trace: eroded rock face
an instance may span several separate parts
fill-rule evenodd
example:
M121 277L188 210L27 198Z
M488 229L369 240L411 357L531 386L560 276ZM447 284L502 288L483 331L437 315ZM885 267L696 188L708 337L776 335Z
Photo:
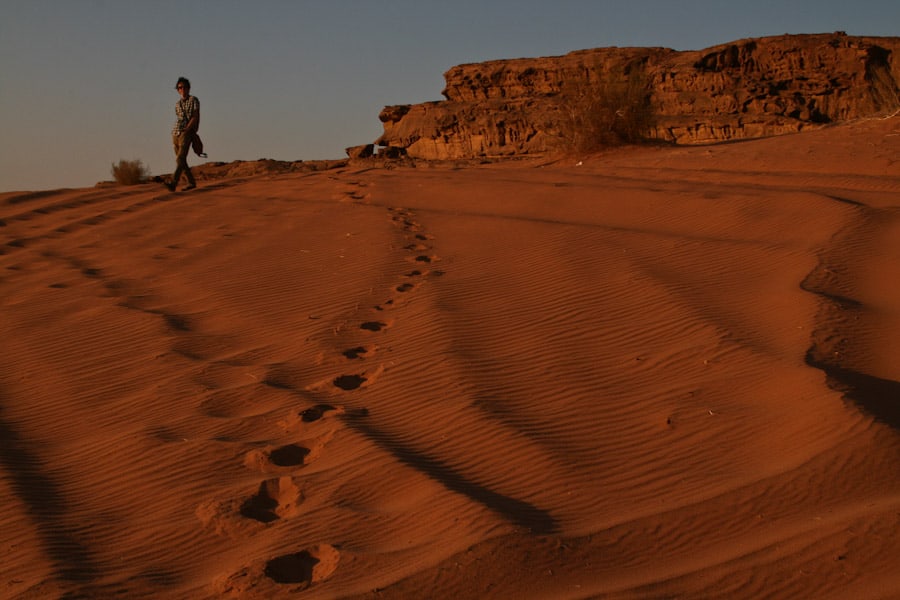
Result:
M647 87L655 121L646 133L648 137L683 144L710 142L790 133L825 124L896 111L900 105L900 38L856 37L838 34L792 35L743 40L703 50L682 52L663 48L604 48L573 52L560 57L502 60L456 66L445 73L445 101L387 107L379 114L385 131L375 144L421 159L455 159L547 153L565 144L560 127L566 115L560 100L574 89L602 89L604 85L638 80Z

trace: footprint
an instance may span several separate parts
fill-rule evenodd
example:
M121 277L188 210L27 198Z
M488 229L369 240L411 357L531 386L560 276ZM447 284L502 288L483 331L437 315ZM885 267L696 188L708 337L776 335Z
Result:
M217 581L215 586L219 594L230 597L250 595L254 597L272 597L279 594L281 589L290 593L301 592L329 578L335 571L340 563L341 555L337 548L328 544L321 544L307 549L262 561L256 561L234 573Z
M290 443L276 447L269 447L251 450L246 454L243 462L246 467L257 472L270 473L281 475L294 472L309 465L317 459L325 447L332 439L334 432L328 432L312 440L305 440L299 443ZM293 412L291 417L295 423L303 417Z
M404 218L407 218L411 216L411 212L404 208L395 207L388 210L396 215L393 218L394 221L400 221Z
M368 381L367 377L360 375L343 375L336 377L333 381L333 385L338 388L345 391L351 391L359 388Z
M336 570L340 560L340 553L334 546L323 544L313 548L290 554L283 555L272 559L267 562L264 569L264 574L273 581L280 584L299 584L303 585L302 589L325 580Z
M344 412L343 407L337 407L326 404L320 404L303 410L299 414L300 420L304 422L314 422L323 418L328 412L337 411L337 414L341 414Z
M311 392L326 392L335 388L345 391L350 391L371 385L384 371L384 365L379 365L378 367L358 373L338 375L328 379L317 382L306 387L304 391Z
M389 327L389 323L381 321L368 321L361 324L360 328L367 331L377 332Z
M383 311L387 308L393 308L394 303L394 299L390 299L379 305L374 306L374 309L378 311ZM365 327L360 326L364 329ZM374 330L377 331L377 329Z
M369 357L375 352L376 348L375 346L359 346L357 347L348 349L342 352L342 355L346 358L352 360L363 359Z
M240 508L240 515L265 523L269 523L282 518L289 518L295 516L298 512L298 506L303 500L300 490L291 476L284 476L279 478L266 480L261 483L257 494L246 500Z
M286 432L293 432L306 430L310 423L314 423L332 416L330 413L337 415L342 415L345 411L343 407L326 404L319 404L300 411L293 410L285 417L276 423ZM255 452L248 455L247 462L248 466L252 462L262 463L265 459L260 459Z
M303 466L310 453L310 449L294 444L289 444L275 449L269 453L269 459L273 465L283 467L294 467Z

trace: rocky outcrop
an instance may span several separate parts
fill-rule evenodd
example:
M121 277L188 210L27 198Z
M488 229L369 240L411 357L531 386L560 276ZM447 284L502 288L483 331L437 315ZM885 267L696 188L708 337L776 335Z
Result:
M345 151L350 159L363 159L372 157L374 154L374 144L365 144L346 148Z
M579 51L557 57L492 61L456 66L445 73L444 101L387 107L379 114L385 131L376 144L391 152L427 159L456 159L545 153L565 146L566 99L588 90L597 95L613 86L637 82L644 87L654 120L646 127L646 137L682 144L702 143L789 133L828 123L893 112L900 108L900 38L856 37L838 34L793 35L743 40L703 50L681 52L664 48L607 48ZM625 105L616 114L627 114Z

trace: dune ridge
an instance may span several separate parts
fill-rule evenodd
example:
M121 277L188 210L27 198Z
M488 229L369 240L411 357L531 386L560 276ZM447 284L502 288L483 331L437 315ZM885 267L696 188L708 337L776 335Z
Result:
M331 170L258 175L203 183L193 192L171 194L156 186L0 194L0 487L3 552L0 584L6 597L246 598L597 597L883 598L899 594L900 481L897 477L900 334L900 126L897 118L858 122L792 136L705 147L626 148L576 161L375 168L354 161Z

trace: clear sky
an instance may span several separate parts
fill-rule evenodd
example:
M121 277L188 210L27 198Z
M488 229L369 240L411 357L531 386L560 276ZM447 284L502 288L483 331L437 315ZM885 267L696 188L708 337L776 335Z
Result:
M747 37L843 30L852 35L900 36L900 0L754 0L739 2L716 0L207 0L0 0L0 191L80 187L111 179L110 164L121 159L141 159L155 175L175 169L170 137L178 95L173 86L179 75L187 76L201 104L201 133L211 160L224 161L272 158L283 160L342 158L346 146L373 142L383 130L377 116L384 105L442 100L443 72L457 64L495 59L557 55L580 49L610 46L664 46L680 50L699 49ZM191 165L204 161L192 155Z

